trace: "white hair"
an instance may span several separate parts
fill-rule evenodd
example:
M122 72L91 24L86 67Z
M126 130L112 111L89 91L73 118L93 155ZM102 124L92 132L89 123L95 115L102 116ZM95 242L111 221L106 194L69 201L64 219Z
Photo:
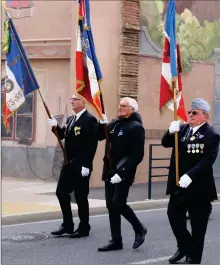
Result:
M121 99L123 100L127 100L130 107L131 107L135 110L133 111L136 112L138 111L138 104L136 100L130 97L125 97Z

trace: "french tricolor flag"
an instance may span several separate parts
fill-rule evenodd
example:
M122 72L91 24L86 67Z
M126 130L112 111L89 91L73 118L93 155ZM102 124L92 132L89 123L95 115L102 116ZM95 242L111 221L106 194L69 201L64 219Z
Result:
M89 0L79 0L79 11L78 15L77 36L76 59L76 92L88 101L95 109L100 118L102 118L102 113L103 113L100 96L101 92L100 90L99 83L102 79L102 75L99 64L96 54L94 42L90 20L90 9Z
M7 132L9 128L9 119L11 115L19 109L19 108L25 101L26 96L30 93L39 88L39 86L28 60L21 42L11 18L5 21L5 25L6 33L8 37L7 43L6 62L6 76L5 83L4 104L3 108L4 114L4 122Z
M182 84L181 75L180 75L182 71L181 66L180 52L179 45L176 39L176 4L175 0L169 0L167 10L165 28L165 34L164 49L162 63L162 70L160 88L160 102L159 107L161 111L165 107L166 107L174 112L174 106L172 86L172 78L177 78L176 86L177 88L177 113L178 117L184 121L187 121L187 117L182 92Z

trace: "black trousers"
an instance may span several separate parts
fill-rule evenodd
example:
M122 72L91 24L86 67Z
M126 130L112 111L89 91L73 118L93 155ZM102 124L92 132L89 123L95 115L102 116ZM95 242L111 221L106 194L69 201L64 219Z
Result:
M181 251L186 252L187 256L191 257L195 264L201 264L205 236L207 228L209 215L210 205L210 201L203 197L198 198L191 196L183 196L179 195L171 195L170 200L168 205L168 209L167 213L171 227L176 238L178 247ZM191 228L191 233L187 230L186 215L187 210L191 218L190 220Z
M63 227L70 227L74 226L71 207L71 198L70 193L74 192L76 203L78 207L78 215L80 220L79 229L82 231L87 231L90 229L89 220L89 205L88 201L89 187L89 176L84 178L81 174L81 168L74 168L70 166L64 166L61 171L56 191L56 194L59 201L63 216Z
M112 184L106 180L105 185L105 191L106 205L109 212L109 217L111 233L112 239L116 241L120 241L122 240L121 231L121 215L129 222L130 222L133 227L134 231L137 233L141 231L143 227L139 220L132 209L127 204L127 199L129 192L130 187L130 183L128 183L123 181L120 183L116 184Z

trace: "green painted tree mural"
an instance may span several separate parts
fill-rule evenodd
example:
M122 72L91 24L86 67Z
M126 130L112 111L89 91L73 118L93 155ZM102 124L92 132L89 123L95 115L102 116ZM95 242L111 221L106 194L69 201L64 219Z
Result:
M214 52L214 48L220 47L220 19L217 20L211 23L206 21L201 25L195 16L194 17L190 10L186 9L179 15L177 15L177 36L179 41L181 54L182 64L184 72L192 71L192 60L201 61L209 60L213 56ZM164 36L162 32L162 28L164 23L162 16L163 8L163 1L157 1L141 1L141 25L147 26L149 34L151 38L159 47L163 48Z

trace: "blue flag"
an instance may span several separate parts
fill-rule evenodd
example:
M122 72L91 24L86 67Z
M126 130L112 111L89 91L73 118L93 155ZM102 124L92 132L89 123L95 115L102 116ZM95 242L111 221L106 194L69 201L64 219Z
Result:
M177 64L177 54L176 45L177 47L176 38L176 4L175 0L169 0L167 10L165 28L165 32L166 36L169 41L170 45L170 61L171 73L172 77L177 77L178 73Z
M7 115L6 119L21 106L25 101L25 97L30 93L34 91L40 87L36 79L32 69L21 42L14 25L12 19L8 19L5 23L6 23L6 33L8 37L8 44L6 56L6 68L5 91L5 102L4 102Z

